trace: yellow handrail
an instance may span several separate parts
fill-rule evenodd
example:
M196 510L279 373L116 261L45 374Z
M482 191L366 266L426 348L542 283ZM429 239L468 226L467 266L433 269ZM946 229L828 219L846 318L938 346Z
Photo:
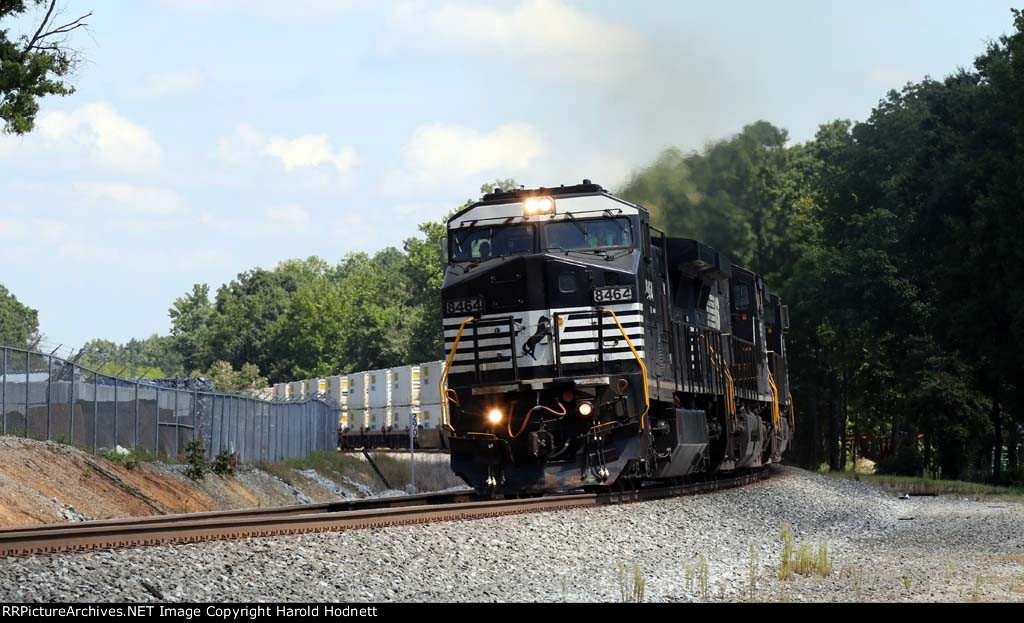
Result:
M715 350L707 336L703 334L701 336L705 341L715 362L726 379L726 409L727 415L730 419L735 420L736 414L736 410L734 381L728 366Z
M791 435L795 435L795 410L791 392L787 392L787 394L789 405L789 417L791 425Z
M779 431L780 421L779 394L778 389L770 369L768 372L768 378L772 394L772 420L775 431Z
M442 424L449 432L454 432L454 428L450 424L448 408L449 397L446 388L447 377L454 358L464 330L467 324L475 320L475 317L469 317L460 324L453 346L444 367L439 384L439 394L442 398Z
M618 327L631 351L640 365L643 374L644 388L645 408L640 417L640 430L643 431L645 427L645 419L650 407L649 387L647 369L642 358L636 349L614 311L607 309L602 309L602 311L609 314Z

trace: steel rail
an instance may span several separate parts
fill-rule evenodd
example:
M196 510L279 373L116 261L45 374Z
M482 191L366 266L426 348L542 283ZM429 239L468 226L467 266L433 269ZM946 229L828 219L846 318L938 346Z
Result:
M277 536L474 519L636 502L702 493L745 485L765 477L766 471L710 481L629 490L557 495L532 498L497 500L442 501L445 496L474 496L473 492L451 493L351 501L348 508L336 508L346 502L337 503L81 522L0 530L0 556L26 556L66 552L200 542L214 540Z

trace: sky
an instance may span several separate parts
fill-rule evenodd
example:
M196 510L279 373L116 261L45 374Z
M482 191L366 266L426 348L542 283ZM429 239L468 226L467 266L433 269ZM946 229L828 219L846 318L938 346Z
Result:
M999 0L777 0L773 1L469 0L60 0L69 18L92 10L89 32L77 32L72 42L83 54L71 96L43 98L35 131L23 137L0 135L0 282L38 312L46 348L73 349L96 337L120 342L169 332L168 308L196 282L216 287L255 267L271 268L284 259L315 255L334 263L350 252L379 250L416 234L418 223L442 218L451 208L478 196L481 183L510 176L529 187L576 183L587 177L613 190L668 146L695 151L762 118L786 129L794 143L812 138L819 124L838 118L863 120L887 91L927 76L940 78L970 63L993 40L1011 28L1010 2ZM14 33L26 31L41 14L0 23Z

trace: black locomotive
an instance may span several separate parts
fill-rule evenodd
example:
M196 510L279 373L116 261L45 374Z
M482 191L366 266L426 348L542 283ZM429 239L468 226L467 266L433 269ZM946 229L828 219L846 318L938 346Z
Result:
M682 480L712 473L751 469L780 459L793 433L784 340L788 312L778 297L768 293L759 275L731 263L728 257L695 240L668 237L651 225L647 209L615 197L586 179L582 185L492 192L448 220L448 262L442 292L447 367L442 383L453 470L475 488L505 494L541 493L593 487L634 486L645 480Z

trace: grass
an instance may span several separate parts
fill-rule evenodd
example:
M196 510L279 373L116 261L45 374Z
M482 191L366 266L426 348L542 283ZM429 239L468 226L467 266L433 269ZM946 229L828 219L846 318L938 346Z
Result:
M753 604L756 600L756 582L757 574L758 556L753 544L750 548L749 577L749 588L748 601Z
M792 528L789 523L784 523L781 532L781 536L783 543L778 577L783 580L788 580L792 578L794 573L802 575L816 575L820 577L826 577L832 574L832 564L829 558L827 542L821 541L816 552L806 544L801 544L796 547ZM754 553L752 549L752 567L754 563Z
M147 448L140 446L133 448L126 453L122 453L112 450L104 452L99 455L111 462L122 466L129 470L133 470L141 463L151 462L155 461L155 457Z
M787 580L792 577L793 571L794 537L791 525L787 522L782 525L781 535L783 542L783 547L781 555L779 574L779 579Z
M1013 502L1024 503L1024 488L1003 486L981 483L956 480L945 480L906 476L869 474L849 472L827 472L828 476L867 482L890 491L915 495L955 495L987 500L994 499Z
M634 565L631 574L625 565L620 563L618 570L621 603L643 603L646 585L646 580L638 565Z

